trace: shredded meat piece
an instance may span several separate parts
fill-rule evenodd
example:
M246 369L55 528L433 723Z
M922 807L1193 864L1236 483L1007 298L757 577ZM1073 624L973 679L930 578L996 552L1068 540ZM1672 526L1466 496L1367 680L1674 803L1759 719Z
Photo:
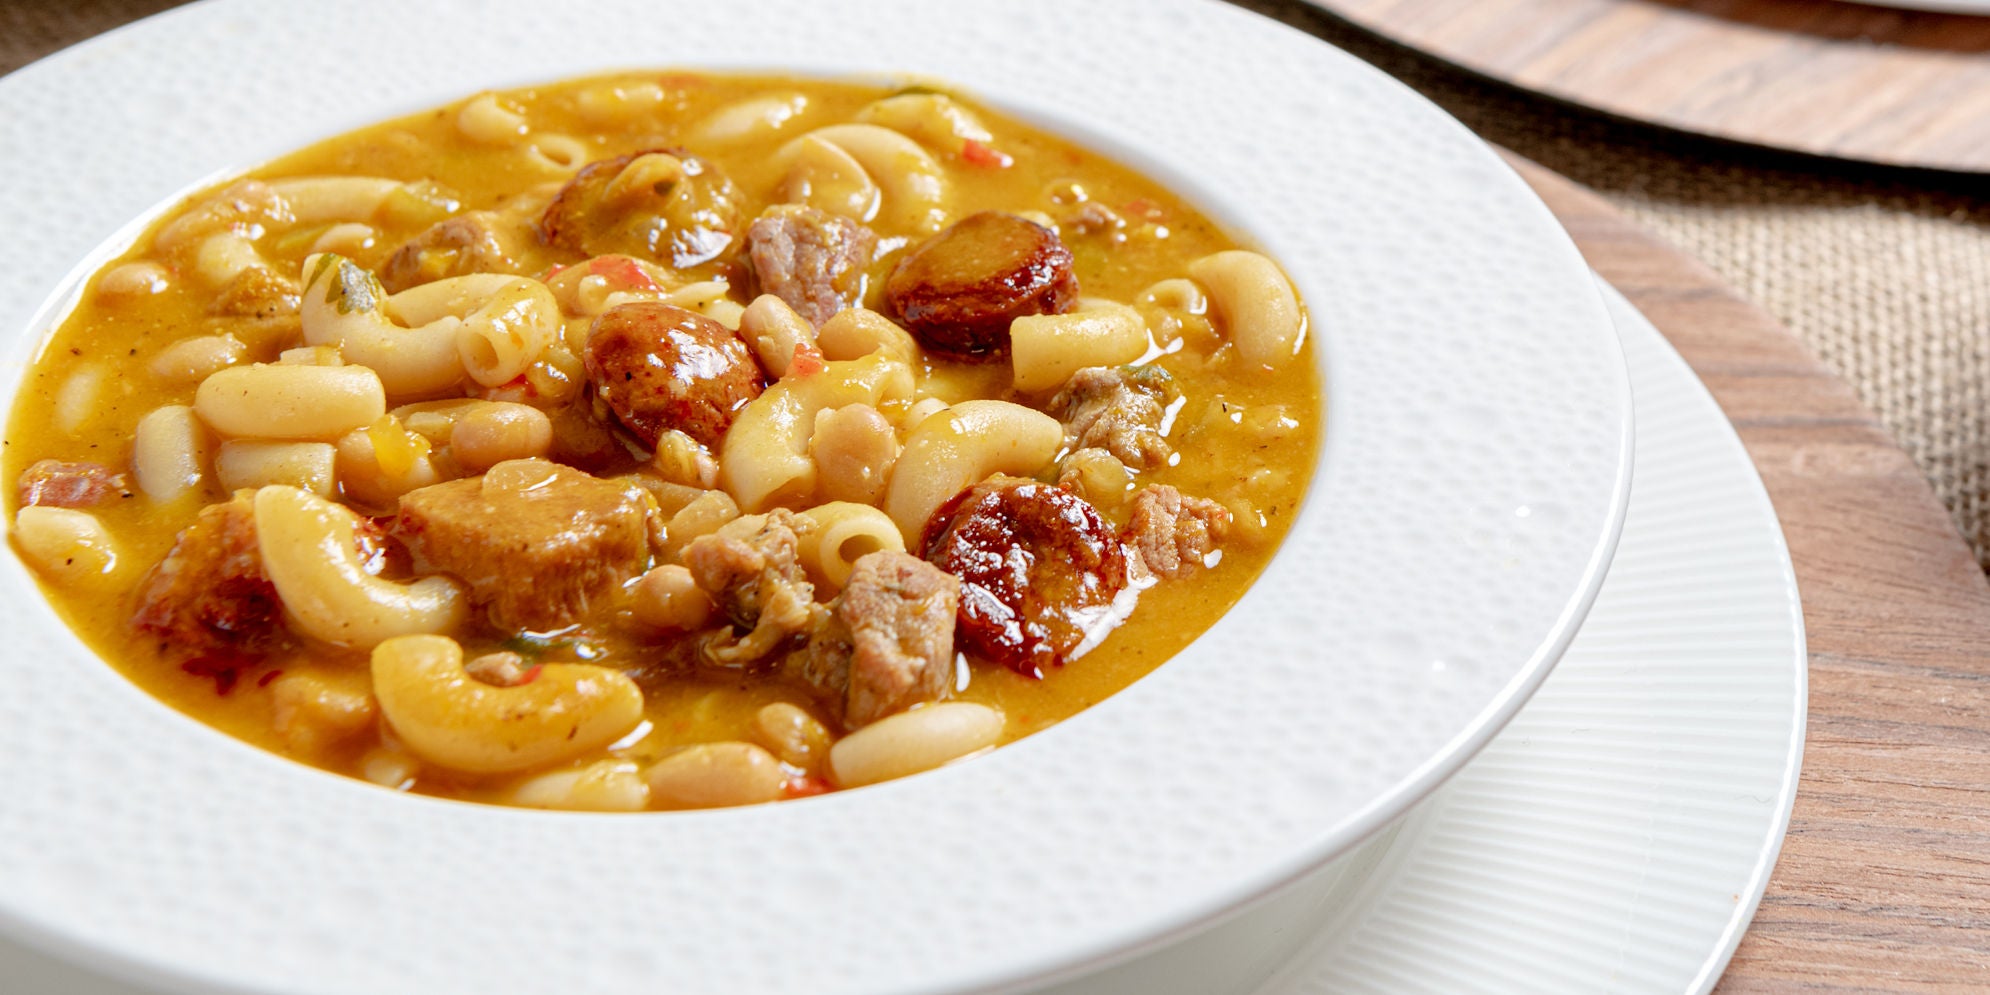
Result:
M1127 368L1087 367L1076 372L1045 408L1064 423L1070 449L1102 448L1128 466L1145 469L1165 464L1172 452L1161 431L1167 405L1179 398L1179 391L1166 371L1156 367Z
M467 661L464 666L466 673L473 679L481 683L498 687L513 687L526 683L532 671L520 654L508 651L499 651L478 656Z
M127 475L94 462L70 462L44 458L27 468L18 480L17 503L21 506L48 506L70 508L94 507L114 496L129 497L132 493Z
M863 276L876 242L875 234L858 222L808 206L786 204L770 206L749 228L746 241L749 255L763 291L778 297L818 328L837 312L852 305L862 292Z
M1136 495L1123 539L1147 570L1161 578L1178 578L1202 567L1228 533L1233 514L1222 505L1210 500L1183 496L1175 487L1159 484L1146 486Z
M959 579L928 563L904 552L880 551L859 558L843 591L830 603L825 622L812 635L806 651L799 655L802 678L841 703L843 723L853 729L917 704L945 697L953 674L954 628L960 589Z
M401 246L380 270L381 283L391 293L444 278L476 273L514 274L519 272L517 244L519 237L501 226L499 215L490 211L473 211L438 222Z
M301 291L296 281L267 267L253 266L243 270L232 279L210 306L210 312L218 316L264 319L273 319L296 315L300 309Z
M254 524L253 493L244 491L228 501L203 508L194 523L179 534L169 554L141 582L133 624L139 630L158 637L163 652L192 660L214 656L246 656L274 634L281 619L281 606L274 585L263 571Z
M584 618L648 566L649 537L644 504L632 488L542 459L500 462L481 477L450 481L411 491L402 497L394 528L409 548L432 568L450 573L469 583L474 601L487 607L494 622L503 627L542 631L559 628Z
M738 518L713 533L695 539L684 548L682 558L697 585L708 593L735 627L735 633L721 633L706 643L703 654L712 662L724 666L741 666L767 657L791 637L816 627L822 608L813 602L814 590L798 557L799 534L814 527L810 521L781 508L767 514Z

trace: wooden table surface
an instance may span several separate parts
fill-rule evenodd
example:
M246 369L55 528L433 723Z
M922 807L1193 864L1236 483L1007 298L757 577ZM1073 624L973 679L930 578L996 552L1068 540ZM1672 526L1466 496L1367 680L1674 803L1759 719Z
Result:
M1532 163L1515 163L1568 228L1591 264L1653 321L1704 380L1741 435L1781 518L1801 591L1810 652L1809 737L1789 835L1757 915L1721 983L1719 991L1990 991L1990 585L1916 467L1840 381L1774 320L1724 287L1707 268L1642 231L1594 195Z
M1367 30L1498 80L1628 118L1759 145L1886 164L1990 173L1990 17L1906 11L1827 0L1305 0Z

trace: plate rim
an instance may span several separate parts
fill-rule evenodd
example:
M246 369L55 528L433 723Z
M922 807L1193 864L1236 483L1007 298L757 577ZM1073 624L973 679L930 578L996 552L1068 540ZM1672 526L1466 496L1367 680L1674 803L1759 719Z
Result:
M1789 644L1774 651L1775 673L1789 677L1788 695L1775 714L1789 716L1789 736L1775 765L1777 786L1764 819L1732 835L1757 842L1745 877L1739 880L1738 899L1697 961L1679 973L1690 978L1683 991L1706 994L1718 984L1761 904L1787 838L1799 789L1807 735L1809 643L1798 581L1788 543L1771 498L1741 438L1708 388L1663 332L1621 290L1597 275L1623 337L1647 337L1659 347L1651 362L1678 365L1676 375L1690 382L1691 404L1703 404L1720 418L1720 425L1694 436L1692 444L1718 446L1730 469L1748 484L1727 509L1729 514L1759 516L1757 537L1775 564L1776 593L1773 606L1765 586L1762 607L1786 620ZM1389 892L1405 865L1415 863L1423 836L1442 814L1451 784L1447 784L1403 816L1401 834L1391 841L1376 870L1345 896L1352 911L1340 914L1278 966L1271 976L1251 990L1251 995L1297 995L1324 981L1330 965L1360 918ZM1454 784L1464 784L1471 773L1469 764ZM1768 672L1771 653L1764 652L1762 670ZM1635 521L1626 530L1636 534Z
M1161 929L1189 928L1226 908L1277 887L1303 868L1316 866L1375 830L1433 788L1493 737L1541 682L1574 635L1577 622L1595 598L1622 524L1631 467L1628 446L1622 444L1632 431L1630 409L1627 399L1619 425L1620 449L1611 510L1604 525L1605 539L1591 549L1576 595L1566 600L1549 636L1538 644L1535 653L1479 714L1470 727L1458 733L1422 765L1345 819L1339 836L1315 838L1317 845L1293 858L1267 867L1258 878L1238 883L1228 890L1207 892L1199 904L1182 910L1179 923ZM81 50L105 44L124 32L137 32L156 19L191 17L198 11L249 6L246 0L230 5L211 0L125 26L22 70L21 75L64 58L83 59ZM1054 974L1016 975L1011 972L956 982L970 984L1040 983ZM1380 73L1309 39L1318 58L1339 57L1345 71L1382 78ZM1327 364L1328 418L1334 419L1336 363ZM1109 938L1091 943L1096 956L1117 957L1120 951ZM16 922L15 912L0 895L0 924L27 926L31 921ZM1323 442L1322 465L1335 458L1336 435L1330 428ZM1529 192L1523 198L1530 212L1553 221L1546 208ZM1086 971L1095 966L1092 960L1072 959L1056 970ZM226 984L226 976L188 976L189 985ZM1501 163L1506 186L1525 191L1520 179ZM1622 380L1620 395L1628 399L1628 381L1618 353L1617 377ZM1295 272L1294 277L1314 300L1317 287ZM1149 936L1154 920L1146 920L1138 933ZM1309 493L1309 501L1317 510L1318 484ZM1460 124L1446 121L1457 133L1466 134ZM1224 8L1242 19L1252 15ZM79 947L98 950L84 940ZM148 967L146 978L159 977ZM1087 143L1099 148L1098 138Z

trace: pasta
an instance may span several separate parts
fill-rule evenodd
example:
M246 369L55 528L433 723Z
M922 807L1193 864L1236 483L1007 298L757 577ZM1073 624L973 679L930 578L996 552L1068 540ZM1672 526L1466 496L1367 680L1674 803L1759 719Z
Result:
M685 73L624 73L467 96L447 107L343 135L186 198L96 276L32 367L7 430L13 542L58 611L118 670L169 705L261 747L394 790L524 807L619 812L775 802L932 770L1042 729L1122 689L1205 631L1264 568L1310 479L1320 428L1319 384L1293 282L1172 192L1116 162L931 84L895 89L869 83Z
M1202 258L1190 264L1189 273L1208 290L1209 306L1222 330L1227 334L1246 363L1275 369L1289 362L1302 339L1304 327L1296 296L1275 263L1261 254L1240 250L1230 250Z
M1058 315L1036 315L1016 319L1010 328L1014 387L1022 392L1039 392L1058 388L1080 369L1093 366L1118 366L1133 362L1146 352L1149 344L1146 326L1136 311L1124 305L1107 302L1086 309Z
M377 420L385 411L385 395L380 377L369 367L274 364L258 364L221 369L200 382L192 408L213 430L230 437L328 441Z

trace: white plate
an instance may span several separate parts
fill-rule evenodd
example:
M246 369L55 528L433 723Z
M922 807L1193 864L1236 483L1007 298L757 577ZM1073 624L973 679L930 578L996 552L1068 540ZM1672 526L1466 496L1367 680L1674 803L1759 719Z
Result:
M279 760L166 710L119 678L62 629L12 557L0 558L0 622L15 645L0 661L0 839L0 926L124 972L198 986L322 991L640 988L666 978L677 991L993 988L1063 976L1188 929L1313 869L1402 813L1490 739L1547 674L1599 586L1627 496L1630 400L1618 346L1587 270L1544 206L1468 132L1395 82L1308 37L1219 3L1002 1L935 7L919 0L845 4L768 0L750 6L644 0L457 2L216 0L113 33L0 81L0 214L21 237L0 240L0 317L14 379L67 299L47 296L100 259L130 219L193 183L343 129L494 86L633 65L759 66L940 76L1116 154L1188 193L1284 261L1310 306L1329 393L1323 471L1282 553L1244 602L1176 661L1073 721L972 762L888 785L756 809L630 817L509 811L396 795Z
M1750 460L1721 411L1678 354L1628 301L1606 287L1631 370L1637 405L1636 475L1629 519L1602 593L1562 662L1529 704L1477 758L1395 826L1276 898L1171 948L1057 989L1057 995L1157 995L1512 992L1518 993L1703 992L1714 986L1753 915L1785 836L1800 769L1806 707L1806 653L1798 591L1779 525Z
M1134 963L1069 985L1071 994L1256 991L1276 995L1361 991L1702 992L1714 985L1757 906L1784 835L1800 768L1806 698L1805 647L1796 585L1777 522L1746 454L1711 398L1649 322L1611 289L1608 294L1626 350L1638 403L1637 473L1629 521L1602 594L1557 670L1500 737L1396 828L1339 860L1305 894ZM133 991L0 940L0 975L16 979L23 994L116 995ZM1279 932L1300 933L1309 925L1318 937L1281 966Z

